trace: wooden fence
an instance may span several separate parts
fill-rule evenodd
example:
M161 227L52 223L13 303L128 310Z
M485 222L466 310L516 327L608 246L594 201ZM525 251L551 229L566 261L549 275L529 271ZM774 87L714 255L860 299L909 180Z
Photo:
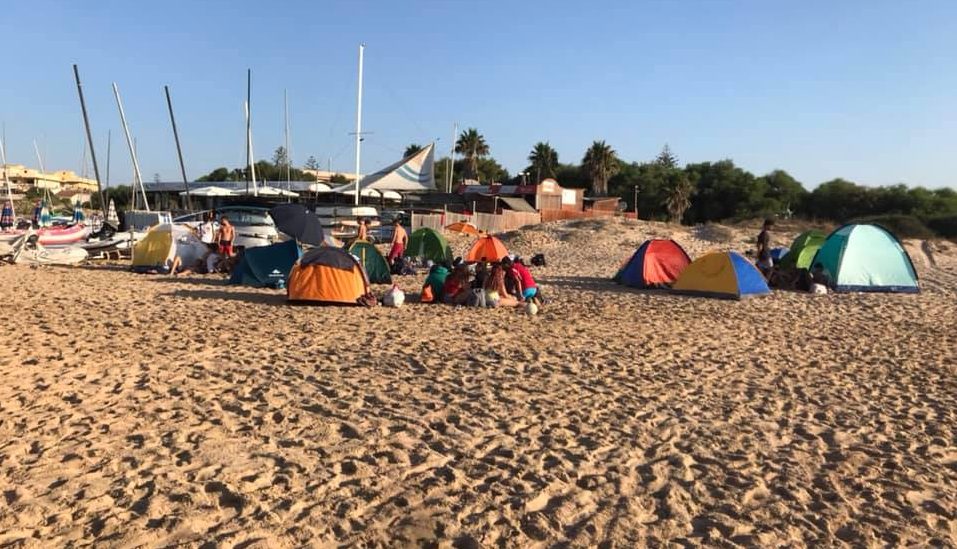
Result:
M542 223L542 217L539 213L517 212L506 210L501 214L479 213L470 216L450 212L437 214L413 214L411 222L412 230L424 227L440 230L449 224L461 221L473 223L478 230L490 233L499 233L514 230L524 226Z
M615 216L615 211L597 210L578 211L560 210L543 210L541 213L541 222L564 220L600 218L606 218Z

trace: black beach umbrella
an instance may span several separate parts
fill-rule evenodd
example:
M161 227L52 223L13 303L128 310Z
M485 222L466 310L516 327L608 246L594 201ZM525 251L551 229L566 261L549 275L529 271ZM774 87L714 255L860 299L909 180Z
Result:
M324 244L324 233L318 218L313 214L308 212L304 204L288 203L276 206L270 210L270 214L275 223L278 230L306 244L318 246Z

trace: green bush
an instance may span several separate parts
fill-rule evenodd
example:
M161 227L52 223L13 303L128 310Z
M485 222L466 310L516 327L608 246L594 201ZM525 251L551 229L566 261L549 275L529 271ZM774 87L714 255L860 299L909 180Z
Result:
M949 215L942 215L930 217L925 220L927 226L939 236L945 238L953 239L957 238L957 214L953 214Z
M927 239L935 236L934 232L918 218L910 215L890 214L864 217L853 220L856 223L871 223L879 225L887 229L893 233L899 238Z

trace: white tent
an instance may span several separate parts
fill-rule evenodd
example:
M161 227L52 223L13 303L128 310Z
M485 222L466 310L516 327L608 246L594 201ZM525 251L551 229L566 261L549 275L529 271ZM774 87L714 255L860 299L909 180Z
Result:
M311 193L325 193L332 192L332 187L324 183L316 182L317 183L312 183L307 187L307 191Z
M367 175L361 179L359 186L365 196L364 191L368 189L383 191L399 191L408 192L433 190L435 186L434 177L434 144L430 144L419 152L403 159L372 174ZM338 193L346 193L355 189L355 183L347 183L332 190Z
M190 191L190 196L205 197L217 197L234 196L237 194L233 191L225 188L214 186L205 186ZM186 196L186 191L179 192L180 196Z

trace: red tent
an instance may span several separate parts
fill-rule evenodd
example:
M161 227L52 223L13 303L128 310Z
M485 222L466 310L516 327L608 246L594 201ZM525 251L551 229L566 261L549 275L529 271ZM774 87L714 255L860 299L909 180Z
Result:
M639 288L659 287L669 285L675 281L680 273L690 264L690 258L680 245L673 240L655 239L646 241L642 244L627 263L615 275L614 280L622 284Z

